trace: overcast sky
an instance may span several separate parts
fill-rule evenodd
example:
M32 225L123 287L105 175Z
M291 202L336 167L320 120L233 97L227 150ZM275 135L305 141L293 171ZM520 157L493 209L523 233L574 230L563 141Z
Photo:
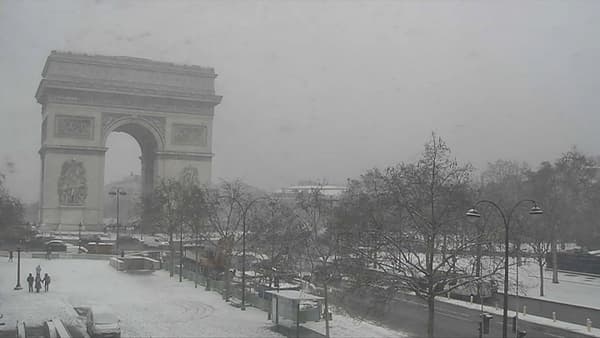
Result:
M346 178L356 176L368 168L417 159L432 130L444 138L460 161L468 161L480 168L499 158L527 161L534 166L544 160L552 160L575 145L588 154L600 154L600 19L600 1L244 1L71 1L0 1L0 160L16 162L15 171L7 177L12 192L28 201L37 199L39 187L40 106L34 98L46 57L54 49L88 53L142 57L158 60L214 67L218 75L215 89L224 98L215 113L213 179L241 178L254 185L269 189L295 184L300 179L321 179L343 184ZM113 134L109 140L106 180L113 181L139 169L139 147L128 135Z

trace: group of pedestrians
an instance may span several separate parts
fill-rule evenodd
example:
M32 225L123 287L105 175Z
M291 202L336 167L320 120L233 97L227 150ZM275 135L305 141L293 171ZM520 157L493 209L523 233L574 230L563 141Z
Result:
M43 279L41 276L41 267L39 264L36 268L36 275L34 278L31 272L27 278L28 285L29 289L28 288L29 292L33 292L34 284L35 284L36 293L39 293L43 282L45 292L49 291L49 287L51 280L51 276L47 273L45 273Z

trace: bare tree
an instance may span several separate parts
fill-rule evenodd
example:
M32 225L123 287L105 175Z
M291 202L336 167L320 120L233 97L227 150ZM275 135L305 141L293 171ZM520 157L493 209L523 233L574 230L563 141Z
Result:
M306 245L305 248L306 257L310 265L311 270L311 274L315 282L322 285L324 294L324 307L326 327L326 337L329 337L329 300L328 293L329 285L335 274L335 268L333 259L337 250L335 234L333 230L335 199L325 196L322 192L323 183L319 183L309 190L298 193L296 197L296 202L297 214L300 220Z
M5 175L0 172L0 231L4 229L7 226L19 224L23 223L24 210L23 206L20 200L9 193L4 184Z
M592 191L595 175L595 170L591 170L594 166L594 161L576 150L573 149L563 155L553 163L543 161L538 170L529 174L530 189L532 189L532 196L542 204L544 209L545 230L550 236L550 250L552 261L553 283L558 283L558 271L557 256L559 240L573 239L577 228L586 222L585 210L591 199L590 191Z
M292 205L281 200L272 197L267 200L263 200L254 207L248 218L249 227L247 237L248 249L257 254L259 268L266 274L271 275L270 271L284 271L298 266L304 249L304 243L302 227Z
M173 277L174 273L174 269L175 245L173 235L184 221L184 208L186 201L184 200L183 185L178 180L170 179L165 179L160 181L159 185L154 190L152 199L148 202L148 206L155 209L151 212L154 216L154 220L158 222L161 230L166 231L169 237L170 257L170 276Z
M359 270L355 283L369 285L374 290L386 293L388 299L399 291L410 290L427 301L428 311L427 337L434 337L435 298L464 285L477 283L496 274L501 265L490 260L490 264L480 276L473 276L470 270L473 265L471 254L476 245L488 241L488 234L479 232L472 224L465 222L464 215L472 200L470 185L471 166L458 164L450 155L450 150L442 139L433 134L420 158L416 163L401 164L388 168L383 172L374 169L364 176L358 189L349 189L349 193L356 193L354 211L362 222L344 226L347 231L354 234L344 247L350 248L355 270ZM369 232L370 236L364 236L365 230Z
M217 245L217 261L219 261L224 274L225 286L224 298L229 301L231 290L231 260L235 244L242 236L241 231L242 229L244 212L243 208L244 202L250 199L251 195L247 185L238 180L233 181L224 181L216 187L207 190L205 194L206 205L207 209L206 219L209 232L219 238Z

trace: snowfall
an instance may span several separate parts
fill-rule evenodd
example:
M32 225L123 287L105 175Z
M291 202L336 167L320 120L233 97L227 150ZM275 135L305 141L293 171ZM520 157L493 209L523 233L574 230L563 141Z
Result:
M272 329L272 323L263 311L250 307L243 311L225 302L218 293L204 290L202 286L195 287L192 281L179 282L177 276L170 278L168 272L164 271L142 274L133 274L114 270L106 260L62 259L49 260L26 258L21 260L21 283L23 290L15 291L17 259L10 263L4 256L0 262L0 313L5 314L2 320L6 325L0 326L0 330L14 329L17 321L24 321L28 325L39 325L49 319L60 318L65 324L74 326L85 332L85 318L78 315L74 308L98 305L110 308L120 318L123 337L141 336L148 337L172 336L185 337L283 337ZM332 337L404 337L405 333L378 326L368 322L356 320L334 312L330 333ZM29 293L25 279L29 272L33 274L38 263L42 269L42 274L47 273L53 277L49 292ZM325 330L325 322L309 323L310 328L322 334Z

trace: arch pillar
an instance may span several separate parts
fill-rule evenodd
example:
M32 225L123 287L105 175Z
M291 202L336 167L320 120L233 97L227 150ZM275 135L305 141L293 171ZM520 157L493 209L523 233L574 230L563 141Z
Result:
M42 144L39 152L41 161L40 222L53 230L77 230L80 222L89 230L103 230L104 174L106 139L111 132L125 132L134 137L140 145L142 153L142 194L150 194L158 181L163 178L193 179L201 183L210 183L212 159L212 124L215 106L220 103L222 97L215 95L214 86L215 73L212 68L179 65L136 58L78 54L53 51L47 59L36 97L42 108Z

